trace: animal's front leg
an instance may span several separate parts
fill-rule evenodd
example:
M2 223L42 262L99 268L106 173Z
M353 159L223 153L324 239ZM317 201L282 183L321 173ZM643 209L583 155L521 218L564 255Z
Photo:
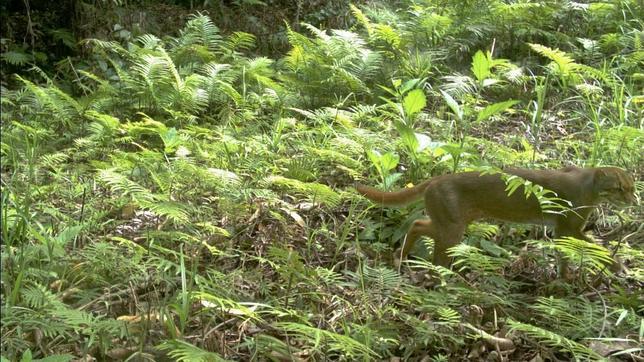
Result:
M572 237L576 239L583 240L588 242L592 242L594 241L583 232L583 228L584 224L577 222L571 222L574 221L569 219L565 219L557 225L555 231L555 238ZM559 270L560 276L564 279L570 279L569 266L569 261L566 256L559 253Z
M449 268L451 264L452 260L447 254L448 249L455 246L460 243L464 235L466 225L451 223L449 224L441 224L439 236L434 237L434 248L433 263L444 267Z

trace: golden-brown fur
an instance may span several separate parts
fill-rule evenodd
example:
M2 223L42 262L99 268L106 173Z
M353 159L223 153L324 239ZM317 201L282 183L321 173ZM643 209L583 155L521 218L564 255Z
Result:
M447 249L460 242L468 224L477 219L488 218L513 222L552 225L555 229L555 237L569 236L585 240L590 240L583 234L583 228L593 206L604 200L616 204L634 203L635 199L633 178L620 168L612 167L584 168L567 167L559 170L533 170L512 168L504 170L505 173L521 177L556 193L559 198L567 200L571 203L570 209L560 214L543 212L536 198L532 194L527 200L521 188L509 196L504 181L499 173L483 174L479 172L467 172L437 176L414 187L394 192L382 192L372 187L361 185L356 186L357 192L373 201L388 206L401 206L424 197L426 214L429 218L416 220L408 230L400 257L405 258L417 240L422 236L428 236L434 240L434 264L448 267L451 262L446 253Z

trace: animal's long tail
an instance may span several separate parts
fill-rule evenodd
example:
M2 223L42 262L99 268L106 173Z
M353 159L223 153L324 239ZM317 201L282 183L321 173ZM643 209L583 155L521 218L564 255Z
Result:
M425 190L430 183L431 180L427 180L411 188L406 188L393 192L384 192L372 187L358 184L355 187L358 193L375 202L387 206L403 206L421 198Z

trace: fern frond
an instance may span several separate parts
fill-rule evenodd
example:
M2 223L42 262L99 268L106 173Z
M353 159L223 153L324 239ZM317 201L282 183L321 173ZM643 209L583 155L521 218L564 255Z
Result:
M76 332L82 332L86 334L91 334L92 332L91 328L96 323L96 318L89 313L82 311L74 309L62 308L51 310L51 313L54 318L58 318L70 328Z
M318 38L326 42L330 40L332 38L324 31L319 29L312 25L308 23L303 23L302 26L306 28L314 35Z
M52 84L45 87L41 87L17 75L16 78L22 82L27 90L33 95L33 104L34 110L38 110L42 113L48 115L55 114L60 123L69 129L73 129L73 121L81 117L84 107L75 99Z
M594 307L591 303L582 296L567 299L551 297L538 297L536 302L529 307L537 312L536 317L543 322L539 324L548 326L556 330L561 331L566 335L586 336L590 333L593 327L593 323L585 322L591 320L600 320L601 318L599 309Z
M57 167L68 159L69 159L70 155L65 153L59 152L51 154L43 155L41 159L41 164L45 167L51 168L55 168Z
M56 295L49 290L44 286L37 283L33 283L35 284L24 287L21 291L21 295L23 299L27 305L34 309L56 309L61 308L65 305L58 299Z
M558 334L532 325L523 323L510 319L507 321L511 331L517 331L523 333L531 341L539 345L543 345L565 352L572 354L577 360L600 360L603 358L599 354L591 349Z
M439 320L445 323L453 325L459 324L461 320L461 316L458 311L448 307L442 307L437 309L437 312Z
M224 51L231 54L235 54L239 51L248 50L254 47L256 39L254 35L248 33L242 32L234 32L224 41L221 47Z
M209 17L198 12L197 14L193 14L185 26L180 32L180 36L175 40L181 48L192 45L202 45L207 47L212 52L216 52L222 44L222 38L219 29L212 21Z
M331 207L339 205L341 198L337 193L327 186L319 183L308 183L279 176L269 176L262 181L266 184L292 191L304 195L309 201L327 204Z
M131 196L142 201L153 201L154 197L149 190L137 183L129 179L125 176L117 172L115 168L110 169L100 170L98 174L98 179L110 186L111 189L116 192L121 193L126 196Z
M154 51L160 48L162 48L163 44L161 40L157 37L151 34L146 34L141 36L137 37L135 41L141 44L142 48L147 50Z
M154 348L165 351L168 351L168 355L176 361L185 362L189 362L193 361L200 362L228 362L229 360L214 352L209 352L187 342L174 339L176 340L166 340Z
M93 49L105 52L109 52L114 53L126 59L131 59L135 55L126 50L122 45L115 41L106 41L98 39L89 39L81 41L81 44L87 44L93 46Z
M475 93L476 89L476 84L474 80L470 77L461 75L452 75L443 77L443 84L439 87L451 95L461 98L467 94L471 94Z
M206 308L211 309L215 309L219 312L226 314L241 316L251 319L258 322L262 321L261 317L255 310L261 305L252 303L240 303L231 299L219 296L206 292L196 292L191 295L191 299L199 301ZM266 307L265 304L261 306Z
M373 26L371 22L368 18L359 8L352 4L349 4L351 11L359 24L363 26L366 30L368 35L371 36L373 31Z
M482 223L473 223L468 226L467 231L468 235L476 237L480 237L488 239L493 237L497 235L499 231L499 226L497 225Z
M156 195L155 200L152 201L145 199L136 200L139 205L159 216L167 217L177 223L182 224L188 222L188 215L187 211L182 203L170 201L163 201L164 197Z
M488 273L497 273L509 264L509 260L501 257L494 257L483 254L481 250L472 246L464 244L460 244L448 250L448 256L457 258L453 265L459 267L461 271L466 269Z
M389 46L392 50L397 50L400 48L402 41L399 30L395 29L389 25L385 24L376 24L373 32L371 37L375 40L383 43Z
M250 60L246 62L244 68L246 72L245 75L250 79L256 82L263 87L267 87L276 90L282 89L281 85L271 78L275 77L275 73L272 67L273 61L265 57L259 57Z
M335 149L319 148L309 147L305 147L305 150L315 159L329 162L331 164L339 164L352 169L361 169L361 163L357 161L349 154L348 155L346 151L342 152L336 151ZM343 149L342 147L337 149Z
M390 293L402 284L402 277L395 271L385 267L380 267L372 268L365 265L362 269L362 273L365 279L366 284L374 291L379 293L386 294Z
M594 275L613 263L610 251L603 246L590 242L572 237L564 237L566 238L555 239L555 249L562 253L564 256L583 268L588 272Z
M0 54L0 59L8 64L17 66L21 66L25 65L31 61L33 61L32 57L30 54L20 51L7 51Z
M345 358L363 358L367 359L378 358L378 354L370 348L348 336L317 328L303 324L291 322L279 322L274 324L274 327L291 335L314 348L320 348L322 353L341 356Z
M566 80L569 79L576 82L578 77L578 72L581 66L575 62L573 58L564 52L558 49L553 49L539 44L529 43L532 50L552 61L548 66L548 67L553 74Z

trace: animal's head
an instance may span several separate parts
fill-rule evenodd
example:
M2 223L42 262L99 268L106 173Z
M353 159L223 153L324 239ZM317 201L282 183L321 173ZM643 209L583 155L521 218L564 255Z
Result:
M595 170L594 181L594 190L601 199L617 205L632 204L636 203L635 189L633 177L620 168L614 167L600 167Z

